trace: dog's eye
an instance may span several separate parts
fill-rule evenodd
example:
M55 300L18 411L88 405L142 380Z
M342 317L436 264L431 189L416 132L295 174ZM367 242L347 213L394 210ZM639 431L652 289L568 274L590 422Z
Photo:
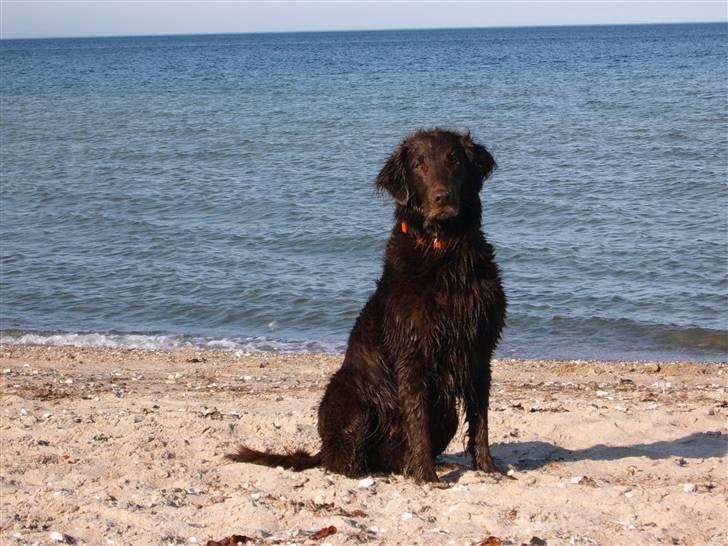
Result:
M423 168L425 164L424 158L423 156L419 156L415 161L414 166L414 168L419 170Z
M456 166L460 164L461 162L460 158L458 156L454 154L450 154L449 156L448 154L448 161L451 165Z

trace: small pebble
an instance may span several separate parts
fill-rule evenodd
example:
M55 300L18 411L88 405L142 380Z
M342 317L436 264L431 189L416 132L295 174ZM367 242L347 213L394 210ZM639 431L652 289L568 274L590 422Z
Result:
M189 495L195 495L193 496L200 495L206 493L206 490L203 488L195 487L191 487L185 490L185 492Z
M49 533L49 537L52 541L57 542L68 544L75 544L76 540L72 537L66 534L55 531Z
M684 484L683 485L683 491L689 493L694 492L698 489L694 483L686 483Z
M358 488L368 488L372 486L375 482L375 481L372 477L368 477L359 481L358 486Z

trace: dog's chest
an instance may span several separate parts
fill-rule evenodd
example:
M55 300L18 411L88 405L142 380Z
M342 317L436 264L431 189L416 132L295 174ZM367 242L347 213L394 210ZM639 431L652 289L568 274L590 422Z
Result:
M479 289L479 280L475 278L457 279L445 279L434 283L431 289L423 293L423 304L427 310L430 322L436 325L444 333L453 333L465 326L480 321L480 310L483 303L483 299Z
M418 340L429 354L434 351L467 352L475 342L482 323L488 319L490 305L489 301L488 280L471 273L462 275L449 274L429 279L407 294L398 309L408 315L406 321L414 339Z
M384 305L383 330L389 350L395 353L404 351L424 356L430 363L442 360L443 355L462 361L479 350L479 344L484 332L488 331L497 337L502 326L505 302L497 268L492 259L493 252L490 245L484 244L470 246L464 244L454 251L440 257L423 254L410 254L406 260L397 260L394 252L379 287L379 299Z
M482 322L487 319L484 310L484 299L479 288L479 279L473 278L454 283L447 283L442 286L434 285L431 290L423 291L422 307L426 309L427 320L420 342L424 358L422 362L431 387L439 396L461 396L470 379L472 367L477 361L478 336L482 329Z

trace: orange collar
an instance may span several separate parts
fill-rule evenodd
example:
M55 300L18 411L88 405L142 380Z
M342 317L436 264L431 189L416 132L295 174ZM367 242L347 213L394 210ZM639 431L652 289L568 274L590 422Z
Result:
M441 239L437 237L433 238L431 243L431 247L437 250L441 250L443 247L443 243ZM418 235L414 234L416 243L419 246L428 246L426 240ZM408 234L408 227L406 222L401 222L400 227L403 234Z

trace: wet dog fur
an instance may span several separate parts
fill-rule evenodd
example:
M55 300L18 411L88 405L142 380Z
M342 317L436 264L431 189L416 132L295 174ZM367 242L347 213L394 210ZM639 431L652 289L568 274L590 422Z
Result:
M362 310L352 330L342 366L331 378L318 409L318 430L323 445L316 455L300 450L286 454L265 453L241 445L229 460L300 470L318 466L353 478L375 472L402 473L419 482L438 481L433 459L444 451L457 431L461 409L467 424L467 449L477 470L497 471L488 446L488 410L491 375L490 360L504 327L506 301L492 247L481 232L482 211L479 192L496 165L490 153L467 134L437 129L411 133L390 155L374 182L378 189L389 193L395 202L394 223L386 248L383 273L375 291Z

